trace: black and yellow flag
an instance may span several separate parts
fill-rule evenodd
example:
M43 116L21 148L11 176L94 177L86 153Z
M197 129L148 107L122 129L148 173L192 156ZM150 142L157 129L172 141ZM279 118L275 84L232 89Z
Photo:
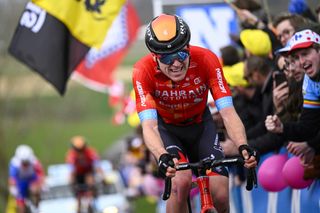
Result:
M107 32L111 25L113 20L119 12L125 0L96 0L94 4L92 0L35 0L31 2L28 2L20 18L19 22L9 46L9 53L36 72L54 86L62 96L65 92L67 83L70 76L77 66L83 59L91 47L100 47L104 40Z
M91 47L100 48L106 36L107 31L110 27L114 19L115 19L126 2L126 0L53 0L32 0L34 3L44 9L50 14L58 19L66 25L72 35L77 39L87 45Z

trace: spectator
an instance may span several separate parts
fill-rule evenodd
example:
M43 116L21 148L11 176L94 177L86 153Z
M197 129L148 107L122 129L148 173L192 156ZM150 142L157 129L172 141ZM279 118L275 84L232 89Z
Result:
M27 212L25 203L26 199L30 199L37 207L40 200L40 194L43 184L44 176L44 172L42 166L40 162L35 155L31 147L27 145L19 145L16 149L15 154L10 161L9 168L9 181L8 185L10 194L16 198L17 208L17 213L25 213Z
M272 58L271 53L272 55L272 44L268 34L261 30L255 29L246 29L242 31L241 30L240 37L241 43L242 43L245 49L245 54L247 58L251 55L266 57Z
M293 14L299 14L304 17L312 21L316 21L316 18L312 12L312 11L305 1L306 0L290 0L288 7L288 11Z
M317 22L320 23L320 4L317 5L319 6L317 6L315 11L317 16Z
M291 123L283 123L277 115L268 116L265 122L267 129L272 132L279 133L283 133L289 140L296 141L303 141L311 139L319 134L320 108L320 96L318 88L319 88L320 70L320 36L316 33L310 30L304 30L296 33L294 35L290 40L287 46L279 50L279 53L291 55L295 65L302 68L304 70L305 74L303 85L304 101L301 115L299 122ZM309 143L309 145L319 152L319 145L318 141L314 141Z
M311 22L310 21L304 17L298 14L293 14L286 12L282 12L274 18L273 24L278 39L281 43L282 47L286 45L288 41L300 26L301 26Z
M122 157L119 168L127 189L127 195L130 197L134 197L141 196L143 193L142 188L143 176L146 172L146 149L144 145L142 140L141 135L135 135L127 138L126 141L126 148L125 152Z

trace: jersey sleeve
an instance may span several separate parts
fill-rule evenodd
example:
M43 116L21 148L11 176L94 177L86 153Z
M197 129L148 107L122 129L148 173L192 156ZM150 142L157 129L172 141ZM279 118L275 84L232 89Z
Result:
M136 99L136 106L137 112L139 116L140 122L147 119L156 119L157 117L156 105L154 100L151 94L152 94L153 88L152 83L154 83L152 79L149 76L147 72L147 68L142 65L143 64L137 63L134 67L133 72L133 76L132 81Z
M37 177L40 177L41 178L45 176L45 173L42 165L40 161L38 160L37 159L34 165L35 170Z
M215 101L217 109L220 110L226 107L234 106L233 105L232 98L232 94L223 74L223 70L218 58L215 54L209 51L208 50L208 54L206 54L206 58L205 58L207 65L208 69L207 69L209 81L209 87Z
M92 148L88 148L88 152L87 153L89 158L93 160L94 161L96 161L100 159L98 154L96 150Z
M71 164L71 165L75 163L75 156L74 152L73 152L70 150L69 150L66 155L66 163Z
M17 180L18 176L18 170L17 165L16 167L12 161L11 161L9 165L9 183L11 184L15 184Z

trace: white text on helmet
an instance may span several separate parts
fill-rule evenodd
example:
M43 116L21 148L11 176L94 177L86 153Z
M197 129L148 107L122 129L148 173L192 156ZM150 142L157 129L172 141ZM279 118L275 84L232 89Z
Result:
M178 20L180 24L180 34L185 34L186 31L185 26L182 19L179 17L178 16Z
M146 32L149 38L149 41L154 40L152 36L152 34L150 28L150 24L149 24L146 30Z

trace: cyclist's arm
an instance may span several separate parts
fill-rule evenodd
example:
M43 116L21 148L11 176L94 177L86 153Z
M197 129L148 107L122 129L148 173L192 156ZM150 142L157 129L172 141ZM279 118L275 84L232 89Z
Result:
M241 121L233 106L228 106L230 107L225 107L221 109L219 111L223 120L224 124L230 138L237 146L238 147L243 144L247 144L246 134L245 133L245 129L242 122Z
M147 147L156 158L157 159L159 159L160 155L167 152L164 147L158 130L157 120L155 119L148 119L142 121L143 134L145 143Z

